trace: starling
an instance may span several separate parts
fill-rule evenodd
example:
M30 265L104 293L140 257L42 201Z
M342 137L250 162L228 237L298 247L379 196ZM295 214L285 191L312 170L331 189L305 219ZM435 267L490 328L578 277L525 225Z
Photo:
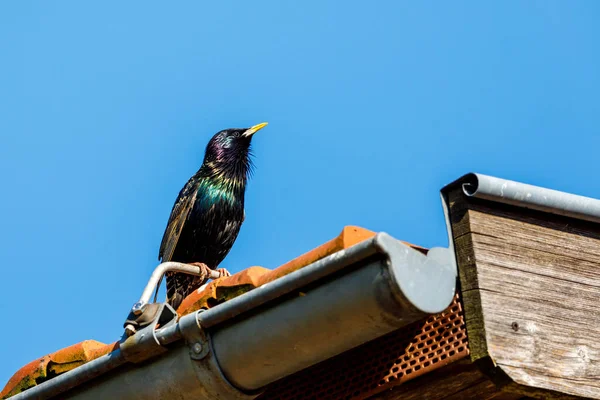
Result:
M252 169L250 144L253 134L268 124L262 123L249 128L243 129L226 129L215 134L207 145L203 162L199 170L188 181L179 194L174 204L159 250L159 258L161 262L173 261L197 265L215 270L229 252L237 237L245 217L244 204L245 186ZM179 273L170 272L166 274L167 302L177 310L184 298L202 285L206 281L200 277ZM218 269L222 276L230 275L225 269Z

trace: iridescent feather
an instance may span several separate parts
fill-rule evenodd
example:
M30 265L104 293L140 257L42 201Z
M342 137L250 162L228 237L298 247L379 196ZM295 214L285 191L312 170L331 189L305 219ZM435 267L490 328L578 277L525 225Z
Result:
M265 125L261 124L247 129L230 129L218 132L208 143L203 163L195 175L191 177L181 191L173 207L162 241L158 257L162 262L173 261L188 263L198 262L206 264L210 269L216 269L229 252L237 237L245 217L244 207L245 185L252 171L250 144L252 134ZM198 277L177 273L167 273L167 300L174 308L178 307L184 298L204 283Z

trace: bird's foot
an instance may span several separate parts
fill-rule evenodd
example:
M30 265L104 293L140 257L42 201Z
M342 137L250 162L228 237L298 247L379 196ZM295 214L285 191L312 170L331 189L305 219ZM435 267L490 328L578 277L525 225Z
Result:
M231 276L231 273L229 271L224 268L220 268L215 271L218 272L220 276L218 277L227 277Z
M210 277L211 279L211 272L213 272L206 264L199 262L188 263L192 265L196 266L200 268L200 273L201 273L200 277L202 281L202 282L206 282Z
M205 282L209 279L218 279L224 277L228 277L232 274L224 268L221 268L214 270L208 267L205 263L195 262L189 264L199 267L202 275L201 276L202 281Z

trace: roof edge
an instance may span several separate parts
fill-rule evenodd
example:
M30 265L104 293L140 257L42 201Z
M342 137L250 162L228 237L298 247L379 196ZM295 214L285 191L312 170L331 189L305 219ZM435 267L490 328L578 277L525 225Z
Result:
M600 200L518 182L476 173L468 173L441 189L442 195L460 186L465 196L521 207L596 223L600 223Z
M266 268L255 266L247 268L231 276L214 280L200 290L193 293L184 299L177 311L180 316L186 315L198 310L211 308L243 294L253 289L311 264L341 250L345 250L359 243L374 237L376 232L356 226L345 226L336 237L272 270ZM5 399L22 392L43 382L119 349L119 342L108 344L97 342L93 340L86 340L44 356L25 365L14 373L0 393L0 399ZM400 242L424 254L429 250L404 241ZM56 360L71 360L76 362L62 363ZM48 370L48 363L54 364L52 371Z

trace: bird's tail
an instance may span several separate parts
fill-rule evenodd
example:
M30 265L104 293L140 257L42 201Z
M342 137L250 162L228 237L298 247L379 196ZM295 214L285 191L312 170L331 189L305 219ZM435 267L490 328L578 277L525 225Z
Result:
M176 310L184 299L201 285L202 282L200 277L181 273L167 272L166 275L166 280L167 302Z

